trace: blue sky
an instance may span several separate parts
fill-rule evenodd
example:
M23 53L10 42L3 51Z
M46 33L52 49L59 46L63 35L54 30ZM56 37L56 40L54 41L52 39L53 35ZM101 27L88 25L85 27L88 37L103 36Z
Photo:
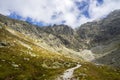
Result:
M94 20L98 20L109 14L112 11L116 9L120 9L120 0L11 0L0 0L0 13L7 16L11 17L11 18L23 20L31 23L36 25L43 26L51 25L56 24L63 24L71 26L73 28L75 28L87 22L93 21Z

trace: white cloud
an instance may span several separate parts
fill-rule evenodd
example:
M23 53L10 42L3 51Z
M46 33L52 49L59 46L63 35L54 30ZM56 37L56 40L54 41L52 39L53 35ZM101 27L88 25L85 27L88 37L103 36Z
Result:
M106 15L110 12L116 9L120 9L120 0L104 0L104 3L100 6L96 6L97 1L95 0L90 0L89 6L89 10L90 16L92 18L86 18L82 13L81 15L82 10L79 10L76 4L75 5L75 1L79 2L84 1L88 2L87 1L89 0L0 0L0 13L4 14L5 15L10 15L11 12L16 12L16 13L24 18L30 17L31 18L36 21L41 21L45 23L52 24L58 24L62 22L60 21L66 21L66 23L65 24L73 27L73 28L78 26L86 22L101 18L102 16ZM53 14L54 15L58 15L56 17L58 18L52 19ZM81 16L79 19L78 16Z
M116 9L120 9L120 0L104 0L104 1L103 5L99 6L96 6L96 3L98 2L94 1L93 3L93 0L91 0L89 10L90 16L93 17L91 18L95 20L96 19L102 18L101 17L106 15L110 13L112 11Z

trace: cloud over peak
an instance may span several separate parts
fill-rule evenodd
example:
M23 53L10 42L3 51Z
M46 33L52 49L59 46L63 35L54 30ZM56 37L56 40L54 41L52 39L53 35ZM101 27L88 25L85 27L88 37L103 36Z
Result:
M110 12L116 9L120 9L120 0L11 0L13 1L7 0L0 0L0 13L1 13L5 15L10 16L12 13L13 19L14 17L13 15L17 15L20 16L21 19L26 20L28 20L35 23L37 22L37 23L41 22L41 24L47 24L45 25L54 24L65 24L70 26L74 28L77 27L86 22L101 18L105 16ZM18 18L19 20L19 17L17 17ZM14 13L16 14L13 14Z

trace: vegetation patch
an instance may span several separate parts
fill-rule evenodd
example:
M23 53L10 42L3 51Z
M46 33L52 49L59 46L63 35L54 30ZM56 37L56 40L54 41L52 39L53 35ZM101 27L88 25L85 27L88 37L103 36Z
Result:
M116 68L118 69L112 67L101 65L97 65L90 63L85 63L81 64L82 66L74 72L75 79L76 78L80 80L120 80L120 69Z

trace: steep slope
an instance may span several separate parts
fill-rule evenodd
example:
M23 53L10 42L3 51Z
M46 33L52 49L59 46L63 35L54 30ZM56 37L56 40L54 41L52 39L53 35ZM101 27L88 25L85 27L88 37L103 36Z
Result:
M47 27L43 27L44 31L47 31L45 32L50 33L54 35L62 41L62 44L68 48L72 49L76 51L78 51L81 47L80 43L79 42L76 37L76 33L75 30L70 27L66 25L53 25L55 26Z
M118 38L119 40L120 30L120 25L119 27L120 21L120 10L117 10L113 12L108 15L105 19L98 21L93 22L89 22L85 24L82 25L77 31L78 35L79 33L80 38L84 40L88 40L90 42L87 44L91 45L88 47L93 47L99 44L104 44L106 42L110 41L111 39Z
M119 62L120 58L119 58L120 56L119 51L120 47L119 49L120 41L120 10L115 10L117 11L114 11L108 15L105 19L98 21L93 22L89 22L81 26L77 31L77 32L79 35L80 39L84 40L83 41L83 43L87 44L87 49L91 50L94 55L96 59L95 59L92 61L108 64L106 65L111 65L111 63L113 63L112 59L113 61L114 59L114 63L113 67L114 65L116 66L120 66ZM119 61L115 61L116 59Z
M40 27L32 25L23 21L20 21L8 18L8 17L1 15L0 14L0 19L1 23L7 26L8 26L9 30L13 30L17 32L19 32L25 36L31 38L37 45L42 47L43 48L51 51L54 52L60 53L66 56L69 56L81 59L81 58L80 54L77 53L73 50L78 50L80 46L76 44L80 43L75 39L74 34L74 30L72 28L64 26L48 27Z
M4 24L0 23L1 28L0 29L0 79L3 80L30 80L28 79L37 80L46 80L44 79L50 80L54 80L57 76L58 75L64 71L64 70L68 68L76 65L76 61L70 58L64 56L57 53L52 52L45 49L35 44L33 40L27 37L26 37L22 34L13 30L9 31L11 30L6 26Z

